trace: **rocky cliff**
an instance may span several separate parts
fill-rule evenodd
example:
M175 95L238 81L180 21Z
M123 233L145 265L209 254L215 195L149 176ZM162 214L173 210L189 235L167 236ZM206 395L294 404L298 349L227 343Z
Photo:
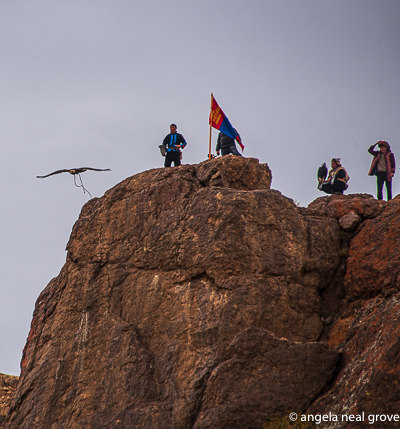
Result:
M399 277L399 199L382 203L367 195L321 197L305 209L271 188L271 171L254 159L227 156L196 165L150 170L127 179L98 199L92 199L84 206L67 245L67 260L58 277L52 280L38 298L21 365L21 377L7 417L8 429L115 428L260 428L266 416L307 412L319 413L396 412L399 404ZM333 426L331 422L323 427L352 427L350 423Z
M18 377L0 373L0 429L4 429L4 423L7 413L9 409L12 396L17 386L18 382Z

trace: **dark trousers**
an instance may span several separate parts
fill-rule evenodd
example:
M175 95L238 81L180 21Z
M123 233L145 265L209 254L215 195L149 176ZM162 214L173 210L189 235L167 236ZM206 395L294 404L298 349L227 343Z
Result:
M235 143L227 148L222 148L221 151L221 155L226 155L231 154L239 156L242 156L238 151L235 145Z
M329 183L324 183L319 189L324 192L328 194L333 194L338 193L343 194L344 188L343 190L343 185L336 183L333 184L333 185Z
M164 166L167 167L171 167L172 162L174 162L174 166L179 166L180 164L180 152L176 152L172 151L171 152L167 152Z
M387 198L388 201L392 199L392 182L387 180L387 173L385 172L378 171L377 174L377 196L378 200L383 200L383 186L384 182L386 184Z

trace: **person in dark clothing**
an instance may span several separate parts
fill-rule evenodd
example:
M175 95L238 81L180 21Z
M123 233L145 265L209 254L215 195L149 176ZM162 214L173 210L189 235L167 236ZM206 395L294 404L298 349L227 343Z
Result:
M187 143L182 135L176 132L177 128L176 124L170 124L170 133L164 139L162 144L166 147L166 157L164 167L171 167L172 162L174 162L174 166L179 166L181 158L181 149L185 147Z
M238 151L236 147L235 141L236 140L231 137L228 136L221 132L218 134L216 149L217 156L219 156L221 150L221 155L226 155L231 154L239 156L242 156ZM239 137L240 140L240 137L238 133L237 133ZM237 132L236 130L235 128L235 132Z
M319 179L320 183L318 189L326 193L331 194L342 194L347 188L347 181L350 179L346 171L342 166L339 158L333 158L331 161L331 165L332 169L329 171L327 180Z
M395 173L395 158L388 142L382 140L369 147L368 152L375 157L372 161L370 169L368 174L377 176L377 196L378 200L383 200L383 185L385 182L388 201L392 199L392 179ZM373 150L378 144L379 151Z

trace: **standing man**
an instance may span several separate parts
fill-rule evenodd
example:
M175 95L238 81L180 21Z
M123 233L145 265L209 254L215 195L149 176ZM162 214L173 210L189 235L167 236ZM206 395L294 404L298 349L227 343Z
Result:
M171 167L172 162L174 162L174 166L180 166L181 153L180 149L183 149L187 144L183 136L175 131L178 129L176 124L170 124L170 133L164 139L162 144L166 147L167 152L164 167Z
M221 155L234 154L232 155L242 156L238 151L236 147L235 141L236 140L232 138L221 132L220 132L217 139L216 152L218 157L221 149ZM235 128L235 131L239 137L240 142L241 140L239 133L238 134Z
M395 158L388 142L382 140L369 147L368 151L374 158L372 161L370 169L368 174L377 176L377 196L378 200L383 200L383 185L385 182L388 201L392 199L392 179L395 173ZM378 144L379 151L373 150Z

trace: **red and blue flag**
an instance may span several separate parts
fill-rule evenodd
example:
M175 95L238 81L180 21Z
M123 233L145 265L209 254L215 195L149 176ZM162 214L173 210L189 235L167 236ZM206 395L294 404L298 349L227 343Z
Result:
M219 130L226 135L236 140L241 148L243 152L244 146L238 133L233 127L228 119L222 110L219 106L214 97L211 93L211 108L209 120L209 124L214 128Z

